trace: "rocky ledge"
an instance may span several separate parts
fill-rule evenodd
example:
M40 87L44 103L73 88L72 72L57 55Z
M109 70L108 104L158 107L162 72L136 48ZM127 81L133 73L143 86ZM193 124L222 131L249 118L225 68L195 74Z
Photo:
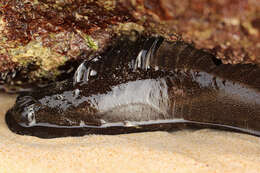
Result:
M60 80L65 78L73 73L76 67L82 59L90 58L97 53L102 51L110 44L112 40L123 32L128 33L131 38L131 32L143 32L149 34L163 35L166 39L182 39L187 42L194 44L196 48L200 48L208 50L226 63L260 63L260 45L259 41L260 35L260 2L253 0L246 1L232 0L213 2L214 1L198 0L194 1L184 0L170 1L172 0L123 0L119 1L113 0L106 1L96 0L8 0L0 2L0 84L2 88L9 92L35 84L40 85L56 80Z

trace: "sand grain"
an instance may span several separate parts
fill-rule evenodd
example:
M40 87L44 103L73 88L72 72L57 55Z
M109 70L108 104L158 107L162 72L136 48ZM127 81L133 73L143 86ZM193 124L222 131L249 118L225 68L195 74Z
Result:
M213 173L236 172L260 172L260 138L248 135L207 129L194 131L184 130L172 133L162 132L154 132L133 134L109 136L101 135L93 135L73 138L41 139L35 137L21 136L14 134L7 129L4 120L5 111L14 104L15 96L11 96L2 94L0 97L0 173L31 173L49 173L58 172L69 173L73 172L82 173L88 172L121 173L130 172L128 173L138 172L142 173L153 172L157 173L162 172L196 172L200 173L207 172Z

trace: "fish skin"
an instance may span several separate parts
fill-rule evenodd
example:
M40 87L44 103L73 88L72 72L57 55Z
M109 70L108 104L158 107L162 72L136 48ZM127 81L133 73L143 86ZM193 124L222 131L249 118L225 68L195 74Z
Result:
M260 66L249 64L223 64L210 53L196 49L191 45L181 41L172 42L165 40L161 37L155 37L139 36L137 40L132 41L122 35L115 44L102 53L83 63L74 79L69 79L65 81L54 83L37 91L23 94L18 97L15 105L7 112L6 121L9 127L13 132L24 135L29 135L47 138L69 136L80 136L88 134L115 134L161 130L173 130L187 126L198 127L209 127L239 131L255 135L260 135L260 82Z

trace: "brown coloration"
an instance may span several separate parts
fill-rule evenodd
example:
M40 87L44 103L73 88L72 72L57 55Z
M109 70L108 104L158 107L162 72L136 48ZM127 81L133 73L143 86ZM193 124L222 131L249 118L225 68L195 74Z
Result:
M259 66L250 64L239 64L235 65L223 64L213 55L202 50L196 49L191 45L181 41L172 42L157 38L146 37L137 35L135 40L131 40L128 35L119 38L105 51L91 60L83 62L77 70L73 79L55 83L47 87L28 93L23 94L19 96L13 108L8 111L6 118L9 128L16 133L47 138L67 136L79 136L87 134L114 134L160 130L171 130L181 126L203 126L240 131L260 136L260 70Z
M166 23L167 29L174 31L181 35L185 41L195 43L196 48L208 49L225 63L255 63L260 64L260 32L259 27L260 1L250 0L246 1L236 0L214 1L204 0L178 0L174 1L170 0L158 0L166 9L167 12L172 16L172 20Z
M203 0L197 0L193 1L189 0L178 0L174 1L170 0L154 0L150 1L142 0L133 0L131 4L131 9L137 10L135 17L141 20L144 18L147 20L146 27L151 27L155 32L169 36L176 33L183 37L183 40L190 43L195 43L196 48L209 50L225 63L255 63L260 64L260 33L259 26L260 2L253 0L244 1L238 0L215 1ZM159 30L165 30L162 32Z
M198 0L194 1L188 0L127 0L119 1L111 0L107 1L73 0L58 1L52 0L36 0L24 1L8 0L0 3L0 55L5 57L4 65L0 64L0 76L12 76L12 71L15 67L16 74L26 74L26 79L19 75L19 79L8 77L12 80L5 81L0 77L1 83L16 85L32 83L45 83L46 79L51 80L56 80L58 75L63 74L67 74L59 70L60 66L69 61L77 59L82 52L92 55L98 45L97 51L102 51L110 42L112 36L122 30L129 32L132 29L138 29L144 27L146 32L156 34L162 35L168 39L176 40L176 33L182 36L184 41L195 43L195 47L209 50L225 63L260 63L259 26L260 3L254 0L244 1L236 0L218 1ZM32 65L38 68L32 71L27 67ZM37 50L42 50L42 52L37 54ZM32 52L28 55L24 52Z
M3 2L2 10L1 10L4 22L6 22L6 36L9 41L16 41L26 45L30 41L36 37L43 37L51 33L58 33L64 31L74 32L78 30L90 35L94 32L98 30L103 30L112 24L116 24L120 22L125 22L130 21L131 17L127 11L123 7L116 3L112 10L106 8L95 1L82 0L62 1L54 1L56 0L49 1L45 0L27 1L23 1L10 0Z
M12 76L14 70L17 76L10 81L0 77L1 83L18 86L22 84L26 85L34 83L44 83L55 80L58 75L65 74L58 69L69 60L76 60L83 51L86 54L92 54L96 51L102 51L109 43L111 39L116 33L113 29L122 24L135 21L128 10L118 2L113 0L104 2L102 1L80 0L68 0L64 1L46 0L30 0L32 1L23 0L19 1L15 0L8 0L0 3L0 57L2 61L0 64L0 76ZM31 65L38 68L30 69ZM25 77L18 74L25 74L26 78Z

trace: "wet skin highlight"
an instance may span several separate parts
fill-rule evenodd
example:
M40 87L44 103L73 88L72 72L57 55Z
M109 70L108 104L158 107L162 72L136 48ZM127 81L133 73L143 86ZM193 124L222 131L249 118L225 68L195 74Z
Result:
M89 61L84 61L78 68L73 78L65 81L54 83L46 87L18 96L16 103L6 114L6 121L9 128L17 134L37 136L43 138L48 138L70 136L80 136L88 134L116 134L162 130L175 130L180 128L193 127L199 128L206 127L238 131L260 136L260 67L252 64L223 64L210 53L196 49L191 45L181 41L174 42L165 40L161 37L148 37L139 35L132 39L127 36L120 36L105 52L95 56Z

